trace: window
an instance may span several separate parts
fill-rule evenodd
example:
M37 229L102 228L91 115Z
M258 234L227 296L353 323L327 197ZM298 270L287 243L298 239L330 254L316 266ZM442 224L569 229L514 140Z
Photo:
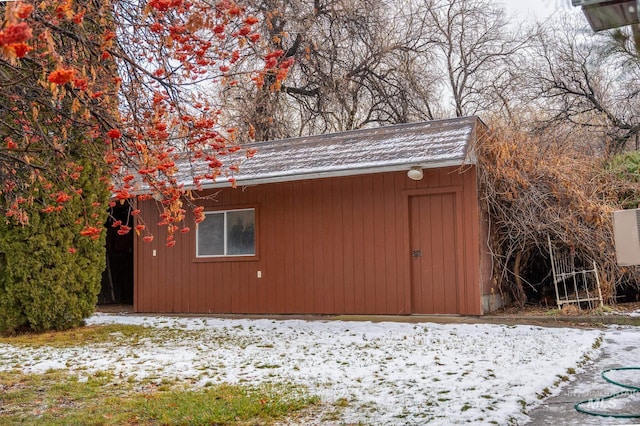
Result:
M252 256L255 256L255 209L244 209L240 210L235 210L208 212L205 213L205 220L198 224L196 243L196 257Z

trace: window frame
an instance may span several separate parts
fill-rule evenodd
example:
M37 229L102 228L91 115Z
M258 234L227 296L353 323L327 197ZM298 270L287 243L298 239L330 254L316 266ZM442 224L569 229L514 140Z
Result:
M204 215L224 214L224 250L227 251L227 225L227 212L250 211L251 209L254 213L254 253L241 255L237 254L230 255L226 254L218 255L203 255L198 253L200 234L199 224L196 225L193 253L193 260L196 262L209 262L242 261L254 261L259 260L258 225L258 207L254 205L245 205L241 206L228 206L218 209L209 209L204 211Z

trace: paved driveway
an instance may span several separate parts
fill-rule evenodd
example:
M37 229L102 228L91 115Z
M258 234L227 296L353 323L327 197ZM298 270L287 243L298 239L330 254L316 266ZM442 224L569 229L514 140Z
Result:
M601 372L606 369L620 367L640 367L640 327L628 327L612 326L606 330L602 344L602 354L596 361L588 364L585 371L577 375L574 380L557 396L550 398L542 405L528 413L533 420L526 424L530 426L565 425L625 425L640 424L640 418L630 419L621 419L606 417L593 416L580 413L574 409L575 402L598 398L620 392L624 389L608 383L602 379ZM619 410L629 409L633 412L640 413L640 392L632 396L616 402ZM635 372L622 373L629 384L640 386L640 372ZM604 405L601 403L593 405L593 409L604 409ZM610 378L614 378L612 372Z

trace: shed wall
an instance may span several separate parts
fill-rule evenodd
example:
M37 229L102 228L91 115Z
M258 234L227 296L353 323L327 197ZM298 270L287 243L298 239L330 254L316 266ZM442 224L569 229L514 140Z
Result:
M166 230L155 225L159 220L157 210L151 201L140 202L141 218L155 236L153 243L135 242L135 287L134 308L137 312L308 314L412 314L408 195L432 190L458 192L460 201L456 220L462 233L457 281L446 284L457 287L459 314L481 315L480 254L480 230L475 167L470 165L461 172L459 168L426 169L422 181L412 181L402 172L278 183L234 189L219 189L215 200L203 201L206 210L249 207L256 207L257 259L227 261L195 259L195 224L189 222L192 232L176 235L177 243L174 248L165 248Z

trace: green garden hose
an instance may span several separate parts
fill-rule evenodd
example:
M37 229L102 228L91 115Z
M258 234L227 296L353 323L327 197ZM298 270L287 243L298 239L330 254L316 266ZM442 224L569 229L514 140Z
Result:
M620 387L624 388L629 390L621 391L604 397L586 400L576 403L573 407L579 412L585 414L602 417L625 418L640 418L640 413L631 414L602 413L583 409L581 406L585 404L605 401L625 395L632 395L640 393L640 386L636 386L617 382L607 377L607 373L611 371L624 371L635 370L640 371L640 367L622 367L618 368L613 368L605 370L601 373L601 377L607 382Z

